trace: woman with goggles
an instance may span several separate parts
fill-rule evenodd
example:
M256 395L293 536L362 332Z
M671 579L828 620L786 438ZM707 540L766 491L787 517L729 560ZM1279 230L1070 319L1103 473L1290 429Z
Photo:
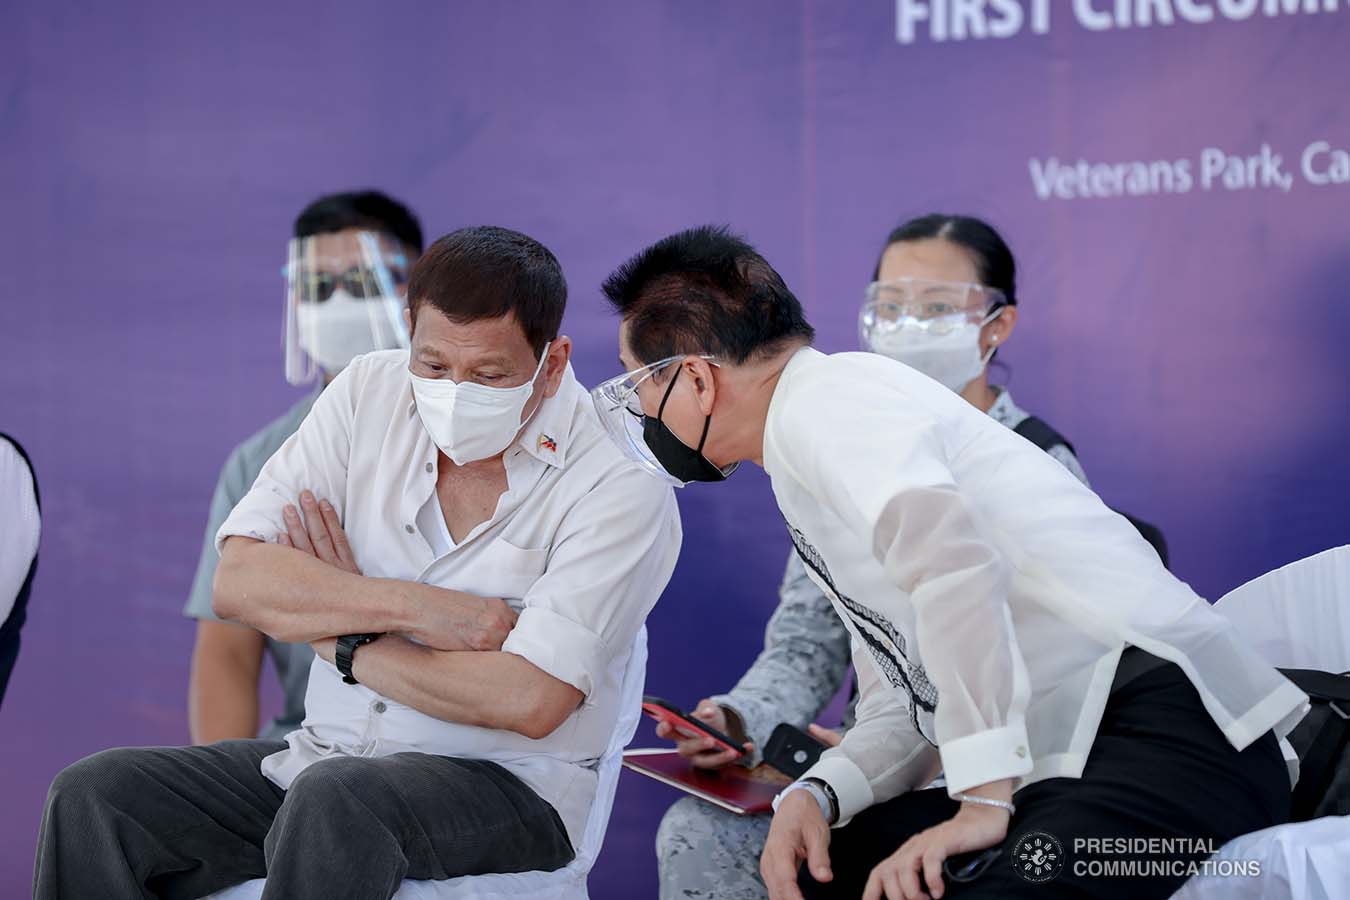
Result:
M939 382L1005 426L1023 433L1031 417L1014 403L1008 388L989 384L988 365L999 348L1008 342L1018 318L1014 255L997 231L982 220L965 216L932 214L903 223L889 234L858 318L861 347L901 361ZM1086 484L1087 479L1070 445L1038 419L1035 423L1053 439L1036 442Z

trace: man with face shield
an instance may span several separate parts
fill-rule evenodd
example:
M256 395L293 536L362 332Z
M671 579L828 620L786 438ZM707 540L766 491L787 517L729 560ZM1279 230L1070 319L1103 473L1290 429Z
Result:
M296 433L274 455L216 536L223 552L215 583L214 611L284 640L314 645L304 724L284 740L226 741L202 747L107 751L70 766L52 784L40 838L35 897L147 896L198 897L247 879L267 877L263 898L392 897L403 880L557 869L572 859L596 793L596 769L620 716L622 678L638 631L671 575L681 538L673 492L627 461L608 439L570 365L571 340L560 333L567 287L555 255L535 240L506 228L463 228L436 241L413 267L408 285L410 349L370 353L352 362L322 394Z
M877 353L822 354L809 346L814 333L782 279L753 247L722 228L703 227L672 235L641 252L610 275L603 290L620 315L619 349L626 372L593 391L597 408L623 450L666 483L724 480L746 459L764 467L798 557L846 625L860 688L856 725L797 782L780 793L760 864L769 897L913 898L951 894L965 898L1168 897L1186 877L1185 862L1208 856L1207 847L1287 819L1291 781L1277 742L1307 710L1307 696L1262 660L1206 602L1168 573L1150 544L1059 463L931 378ZM1149 866L1135 853L1137 878L1066 866L1049 879L1046 834L1070 849L1075 839L1172 839L1184 857L1182 867ZM923 790L940 767L947 786Z
M296 218L284 273L287 288L284 327L285 375L290 385L314 385L293 407L240 444L230 454L215 486L204 543L184 614L198 621L189 688L189 718L192 741L201 744L259 736L280 739L304 719L304 698L313 652L308 644L277 641L252 628L219 620L211 610L212 585L219 557L215 547L215 533L255 481L263 465L297 429L322 389L356 356L373 351L408 346L403 318L408 270L422 251L422 232L416 217L401 203L375 190L330 194L311 202ZM259 683L264 657L270 655L285 698L282 712L259 730Z
M933 378L1006 427L1016 429L1030 419L1005 388L989 384L986 366L996 348L1005 346L1017 320L1015 262L1010 250L994 228L975 218L934 214L906 222L889 233L859 312L861 347L896 359ZM782 721L803 728L817 719L844 684L849 670L849 634L795 552L790 553L779 589L780 601L767 626L763 650L730 692L701 700L693 715L752 746L740 764L755 765L773 729ZM767 816L738 816L691 796L677 801L662 819L656 840L662 900L697 896L706 900L758 900L767 896L757 863L770 827ZM661 724L657 734L675 740L678 750L697 766L716 769L732 763L732 752L713 750L708 739L682 738ZM1047 451L1086 485L1086 477L1070 447L1056 442ZM810 724L811 733L830 746L839 743L839 733ZM845 726L854 720L856 694L845 711Z

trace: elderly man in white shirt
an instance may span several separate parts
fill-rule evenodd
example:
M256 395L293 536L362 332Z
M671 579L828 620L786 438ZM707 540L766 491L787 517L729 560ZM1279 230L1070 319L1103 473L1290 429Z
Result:
M570 340L559 334L567 287L554 255L527 236L497 228L471 228L439 239L414 268L408 285L412 348L358 357L321 395L297 433L282 446L220 530L215 611L286 641L311 641L315 648L303 726L285 741L228 741L203 747L105 751L64 770L52 785L39 845L35 898L111 896L198 897L251 878L266 876L265 898L391 897L402 880L559 868L571 859L596 788L595 764L618 719L623 666L639 628L670 577L681 538L673 493L623 458L607 438L569 364Z
M780 798L760 864L771 897L936 898L1167 897L1214 846L1288 818L1291 783L1277 742L1306 710L1307 697L1244 644L1228 623L1168 571L1137 531L1050 457L931 379L900 363L871 353L822 354L809 346L814 333L782 279L750 245L720 228L698 228L666 238L631 259L607 280L604 291L621 315L620 357L628 371L593 392L612 435L634 459L678 483L723 480L744 459L764 467L797 553L848 628L861 690L856 727ZM941 766L948 786L921 791ZM1140 864L1118 877L1119 863Z

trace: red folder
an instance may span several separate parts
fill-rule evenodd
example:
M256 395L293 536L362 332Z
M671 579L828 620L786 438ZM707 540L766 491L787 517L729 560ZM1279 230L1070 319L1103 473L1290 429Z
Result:
M674 750L654 749L631 749L624 752L623 764L625 768L661 782L739 815L751 815L771 812L773 798L792 781L774 768L762 764L751 769L734 764L715 770L696 768Z

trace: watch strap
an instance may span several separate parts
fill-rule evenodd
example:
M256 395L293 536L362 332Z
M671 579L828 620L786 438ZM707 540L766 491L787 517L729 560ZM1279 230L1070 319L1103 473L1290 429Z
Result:
M775 797L772 805L775 812L783 799L793 791L800 790L809 793L817 803L827 824L834 824L838 819L838 804L833 791L826 782L820 779L809 778L796 781L789 785Z
M359 683L352 674L352 668L355 652L357 648L371 642L380 637L380 633L365 633L340 636L337 641L335 653L335 666L343 677L343 682L350 685L354 685Z

